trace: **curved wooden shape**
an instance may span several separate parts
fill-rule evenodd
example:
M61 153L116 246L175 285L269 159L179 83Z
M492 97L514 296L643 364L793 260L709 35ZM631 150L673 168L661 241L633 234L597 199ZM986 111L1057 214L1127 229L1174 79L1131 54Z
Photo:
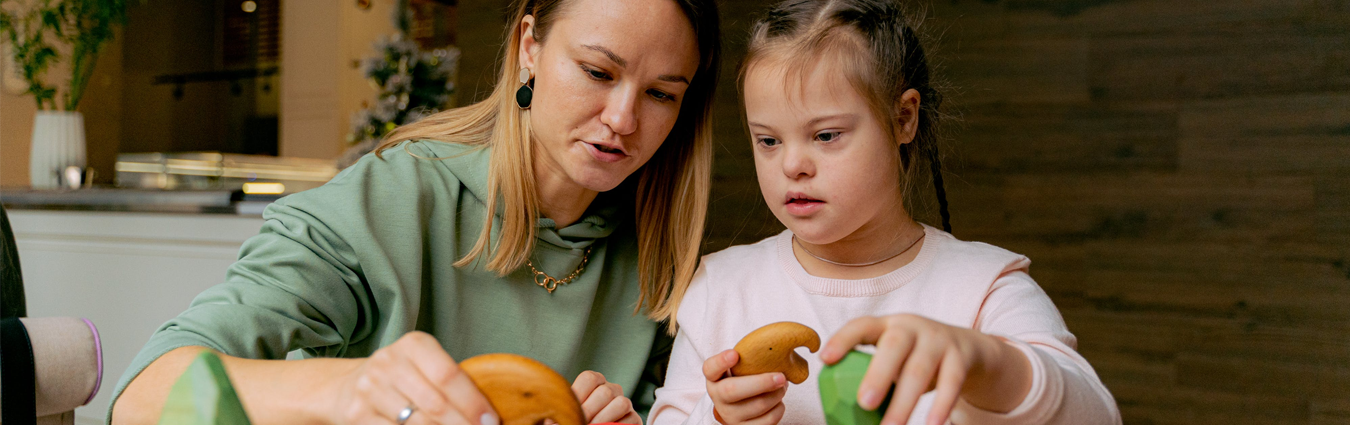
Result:
M805 346L813 353L820 349L821 340L818 334L807 326L794 322L777 322L759 328L742 338L733 349L741 356L738 364L732 367L731 373L736 376L744 376L772 372L782 372L789 381L795 384L799 384L805 381L809 375L809 369L806 361L793 350L798 347Z
M500 416L503 425L534 425L542 423L546 419L551 419L559 425L586 425L584 413L567 380L545 365L527 357L511 354L498 353L475 356L462 362L458 365L474 382Z

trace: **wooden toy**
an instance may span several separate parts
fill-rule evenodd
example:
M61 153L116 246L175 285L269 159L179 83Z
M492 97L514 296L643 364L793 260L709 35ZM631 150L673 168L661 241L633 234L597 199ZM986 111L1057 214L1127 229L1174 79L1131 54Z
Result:
M584 413L568 382L549 367L530 358L511 354L485 354L465 360L458 365L473 381L500 416L503 425L536 425L549 418L558 425L585 425ZM173 385L159 421L159 425L250 425L250 422L218 356L211 351L202 351Z
M886 396L879 408L873 411L865 410L858 405L857 393L872 359L871 355L857 351L851 351L838 362L833 365L826 365L821 371L818 381L823 411L828 425L875 425L879 424L889 404L893 391Z
M503 425L535 425L549 418L559 425L586 425L584 413L568 382L561 376L544 364L524 356L498 353L475 356L460 363L460 367L474 382L499 414Z
M771 372L782 372L787 380L795 384L799 384L805 381L809 375L809 369L806 361L793 350L798 347L805 346L813 353L819 349L821 342L819 335L809 327L795 322L778 322L764 326L753 331L740 340L733 349L740 355L739 362L730 369L733 376L745 376Z

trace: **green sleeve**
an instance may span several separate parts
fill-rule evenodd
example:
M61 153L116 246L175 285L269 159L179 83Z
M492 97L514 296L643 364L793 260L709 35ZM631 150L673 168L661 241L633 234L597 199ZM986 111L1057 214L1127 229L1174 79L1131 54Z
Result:
M368 336L376 321L374 291L363 276L353 247L344 236L364 241L366 201L359 194L368 186L370 161L363 161L363 166L352 167L325 186L283 198L267 207L261 232L243 243L238 261L228 268L224 282L199 293L188 309L159 328L133 360L115 388L107 417L111 420L111 407L129 382L157 358L174 349L187 346L202 346L236 357L263 359L284 359L288 352L304 348L310 355L342 358L353 341Z

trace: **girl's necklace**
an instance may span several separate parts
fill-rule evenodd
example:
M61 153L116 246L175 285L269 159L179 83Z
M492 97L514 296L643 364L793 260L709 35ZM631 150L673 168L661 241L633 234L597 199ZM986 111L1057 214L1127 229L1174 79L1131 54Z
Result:
M875 261L863 263L846 263L838 262L824 258L814 253L799 242L795 234L792 237L794 243L810 256L820 261L837 266L848 267L864 267L879 264L897 257L907 252L915 246L926 237L926 231L905 248L897 253Z

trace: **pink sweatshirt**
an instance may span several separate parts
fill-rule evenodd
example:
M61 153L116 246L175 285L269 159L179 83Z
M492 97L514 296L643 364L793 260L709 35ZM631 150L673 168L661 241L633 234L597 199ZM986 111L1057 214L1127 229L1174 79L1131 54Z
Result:
M648 424L716 424L701 367L706 358L733 347L739 339L760 326L781 321L793 321L812 327L826 340L851 319L865 315L882 316L911 312L950 325L970 328L1005 338L1029 357L1034 381L1026 399L1010 413L1000 414L978 409L960 400L950 419L953 424L1049 424L1082 425L1122 423L1116 404L1087 361L1074 350L1076 342L1053 303L1028 274L1028 258L984 243L960 241L949 234L925 225L926 240L914 261L885 275L873 279L847 280L820 278L807 273L792 254L790 230L752 245L736 246L705 257L682 303L677 318L679 327L664 387L658 389ZM783 402L786 408L782 424L825 424L816 379L823 364L816 355L798 350L809 362L811 377L801 385L790 385ZM924 424L935 394L924 394L908 424Z

